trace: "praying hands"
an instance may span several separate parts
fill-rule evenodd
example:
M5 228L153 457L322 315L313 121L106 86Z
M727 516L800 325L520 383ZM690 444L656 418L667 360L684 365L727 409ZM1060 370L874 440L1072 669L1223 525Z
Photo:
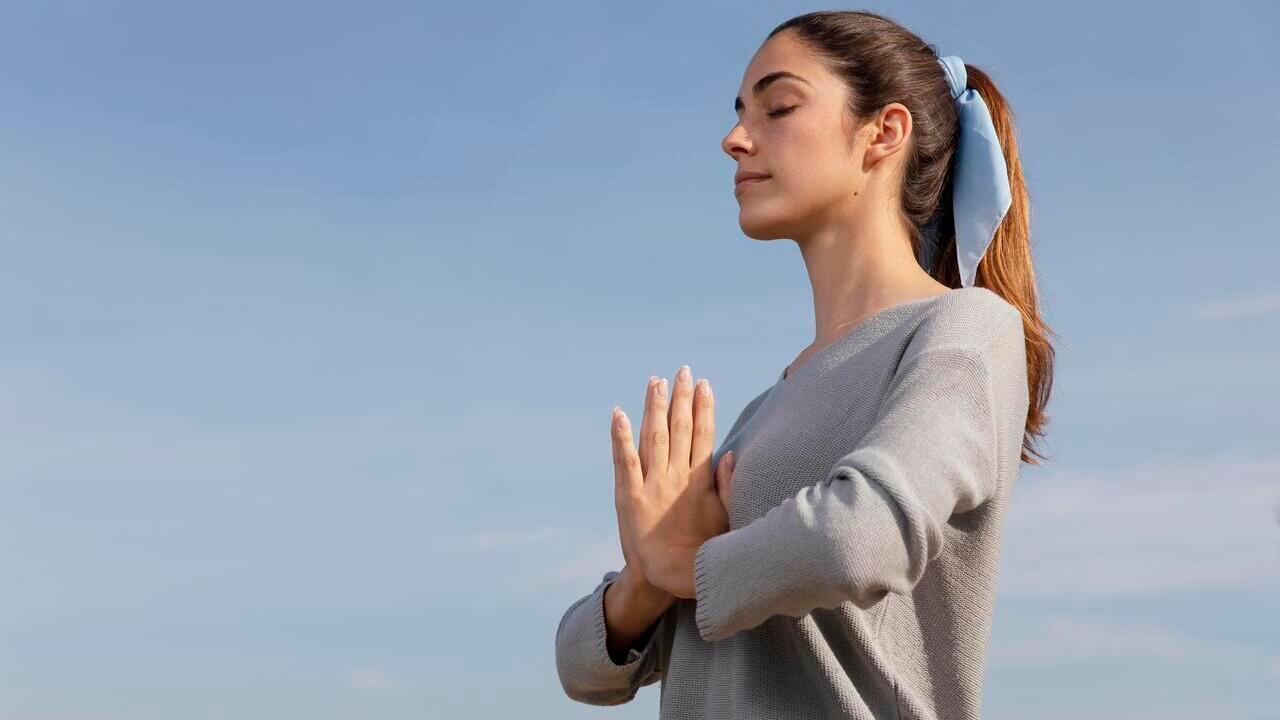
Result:
M731 456L723 457L713 476L710 465L714 446L714 402L709 381L701 379L695 387L687 364L678 373L669 400L665 378L651 378L646 393L639 449L634 446L632 428L626 414L615 406L612 419L613 456L615 473L615 506L624 556L633 580L641 587L650 587L679 598L695 598L694 559L703 541L727 531L732 465Z

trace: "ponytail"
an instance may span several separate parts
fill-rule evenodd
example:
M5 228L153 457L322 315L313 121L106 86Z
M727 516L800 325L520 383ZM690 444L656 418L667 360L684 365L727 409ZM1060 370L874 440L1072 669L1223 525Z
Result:
M974 88L986 103L992 117L1008 169L1011 204L977 267L975 285L991 290L1016 307L1022 314L1025 338L1030 402L1022 461L1039 464L1031 455L1046 458L1030 444L1031 436L1043 437L1047 416L1045 411L1051 391L1055 352L1047 337L1053 333L1040 315L1037 288L1030 242L1030 208L1027 187L1021 164L1011 107L988 74L974 65L966 64L968 87ZM952 288L960 286L953 229L933 273L934 278Z

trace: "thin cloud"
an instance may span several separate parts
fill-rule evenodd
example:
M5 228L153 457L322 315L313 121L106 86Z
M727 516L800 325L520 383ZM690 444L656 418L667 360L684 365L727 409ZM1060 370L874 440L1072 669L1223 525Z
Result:
M993 643L990 653L990 664L1017 667L1029 665L1054 665L1069 661L1108 660L1141 660L1183 664L1198 664L1233 672L1252 672L1280 679L1280 655L1263 649L1239 644L1218 642L1208 638L1187 636L1157 625L1106 621L1082 615L1051 615L1040 619L1013 643Z
M565 528L550 527L534 528L510 528L502 527L449 534L435 537L428 542L431 549L445 551L459 551L483 553L527 549L533 546L551 543L561 543L567 539L569 534Z
M1002 547L1001 593L1016 597L1083 599L1164 595L1171 592L1213 589L1229 592L1280 586L1280 535L1276 523L1276 506L1280 498L1280 455L1259 459L1220 458L1201 462L1158 462L1106 473L1053 473L1016 485L1008 512Z
M361 690L372 690L377 691L394 689L398 687L397 683L384 672L377 669L358 669L351 672L350 677L350 683L353 688Z
M1280 367L1280 353L1261 351L1239 352L1229 349L1196 357L1167 357L1151 356L1138 366L1110 363L1100 363L1079 373L1064 373L1061 382L1064 387L1072 391L1097 391L1130 393L1141 390L1178 389L1225 389L1274 385L1280 380L1275 368Z
M1000 593L1006 599L1102 600L1138 597L1162 598L1177 592L1202 592L1207 588L1228 592L1280 588L1280 455L1258 459L1221 458L1198 462L1157 462L1104 473L1067 471L1023 476L1014 489L1003 530ZM621 569L624 559L616 532L588 533L549 525L522 530L494 529L436 539L438 545L512 558L498 580L506 590L526 592L588 590L609 570Z
M1189 317L1196 320L1219 320L1280 314L1280 291L1262 294L1223 299L1190 307Z

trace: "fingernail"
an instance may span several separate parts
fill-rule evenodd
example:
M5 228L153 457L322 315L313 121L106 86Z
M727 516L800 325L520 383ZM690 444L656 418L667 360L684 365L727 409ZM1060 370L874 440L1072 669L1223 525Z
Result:
M667 382L665 378L659 379L659 398L665 399L667 395Z
M698 382L698 391L699 395L704 396L710 396L710 388L709 384L706 379L700 379Z
M690 381L691 371L688 365L682 365L679 371L679 381L684 382Z
M733 451L730 451L727 453L728 457L727 464L731 470L736 461L736 457Z

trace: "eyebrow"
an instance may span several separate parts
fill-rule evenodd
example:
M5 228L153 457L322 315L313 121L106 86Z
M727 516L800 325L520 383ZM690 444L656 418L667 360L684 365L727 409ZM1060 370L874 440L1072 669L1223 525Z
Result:
M793 79L812 86L812 84L804 78L787 71L776 71L766 75L758 80L753 86L752 91L753 97L758 96L762 93L773 83L782 79ZM735 97L734 108L735 114L743 109L744 105L740 96Z

